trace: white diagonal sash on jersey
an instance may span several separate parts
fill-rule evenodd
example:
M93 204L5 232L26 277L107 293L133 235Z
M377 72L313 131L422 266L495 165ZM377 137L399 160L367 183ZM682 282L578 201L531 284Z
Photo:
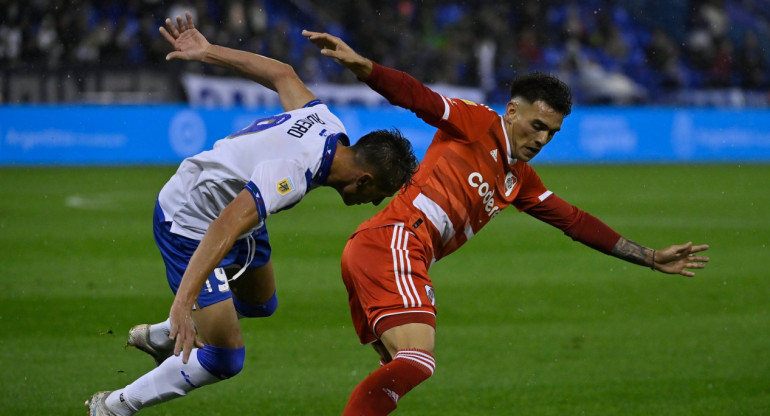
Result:
M442 243L448 242L455 235L454 225L451 221L447 213L437 203L421 193L413 200L413 205L425 214L426 217L441 234Z

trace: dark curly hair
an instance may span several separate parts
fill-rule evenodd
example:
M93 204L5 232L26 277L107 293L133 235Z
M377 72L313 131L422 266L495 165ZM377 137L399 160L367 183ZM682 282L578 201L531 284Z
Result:
M511 82L511 98L520 97L525 99L531 103L539 100L543 101L556 111L566 116L571 113L572 99L572 95L570 89L565 83L554 76L540 72L534 72L518 76Z
M418 166L418 161L411 144L398 129L394 128L388 130L375 130L361 137L352 147L355 154L355 160L373 171L375 184L381 189L395 193L403 186L409 183Z

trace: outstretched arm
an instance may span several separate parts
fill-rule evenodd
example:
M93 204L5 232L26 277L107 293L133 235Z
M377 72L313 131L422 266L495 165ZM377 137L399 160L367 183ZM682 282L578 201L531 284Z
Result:
M323 55L330 57L351 71L362 81L394 105L408 109L429 124L459 137L463 135L462 131L447 118L450 100L437 93L407 73L379 65L358 54L338 37L326 33L312 32L303 29L302 34L315 45L320 48Z
M321 50L321 54L333 58L336 62L350 70L361 80L364 81L368 78L372 71L373 67L372 61L358 54L343 41L338 37L326 33L314 32L303 30L302 35L304 36Z
M656 250L642 246L632 241L621 237L612 250L611 254L616 257L637 264L645 266L650 266L652 269L671 274L680 274L684 276L692 277L696 274L688 269L701 269L705 267L705 263L709 261L708 257L694 254L708 249L709 245L701 245L695 246L690 242L680 245L673 245L660 250Z
M638 244L623 237L600 220L570 204L556 195L552 194L543 201L526 210L527 213L561 230L569 237L601 252L635 264L650 267L654 270L672 274L679 274L690 277L695 275L690 269L703 269L710 258L693 254L709 249L708 245L693 246L691 242L681 245L673 245L660 250L656 250Z
M259 83L267 88L277 92L284 110L288 111L300 108L317 97L304 85L290 65L281 62L261 55L211 44L195 27L189 11L184 18L176 16L176 24L170 19L166 19L166 28L160 26L159 31L175 50L166 56L167 60L178 59L204 62L237 71L243 76Z

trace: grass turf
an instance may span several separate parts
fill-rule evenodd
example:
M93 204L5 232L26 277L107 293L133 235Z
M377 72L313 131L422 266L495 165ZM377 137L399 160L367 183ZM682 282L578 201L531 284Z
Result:
M770 288L766 266L770 228L770 165L537 166L543 180L557 194L604 220L628 238L656 248L688 241L711 244L712 263L692 279L661 274L599 254L564 237L559 231L508 208L463 248L431 268L439 308L435 375L404 398L395 414L406 415L762 415L770 414ZM154 363L140 352L123 348L128 328L134 324L164 320L172 299L150 231L154 196L174 169L169 167L126 168L0 168L0 366L4 373L0 398L0 415L36 414L81 415L85 410L81 403L94 391L122 387L152 368ZM359 346L349 321L344 288L339 278L339 259L347 235L377 208L344 206L333 191L320 188L291 210L268 219L280 300L279 311L270 319L242 321L248 353L244 370L236 378L195 391L189 397L144 410L145 415L201 414L339 415L352 388L378 364L371 348Z

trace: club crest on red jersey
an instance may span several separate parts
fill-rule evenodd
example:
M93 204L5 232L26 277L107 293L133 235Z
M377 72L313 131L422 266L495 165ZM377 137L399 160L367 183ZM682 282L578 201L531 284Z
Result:
M506 176L505 183L505 193L506 197L510 195L518 181L517 177L511 172L508 172Z

